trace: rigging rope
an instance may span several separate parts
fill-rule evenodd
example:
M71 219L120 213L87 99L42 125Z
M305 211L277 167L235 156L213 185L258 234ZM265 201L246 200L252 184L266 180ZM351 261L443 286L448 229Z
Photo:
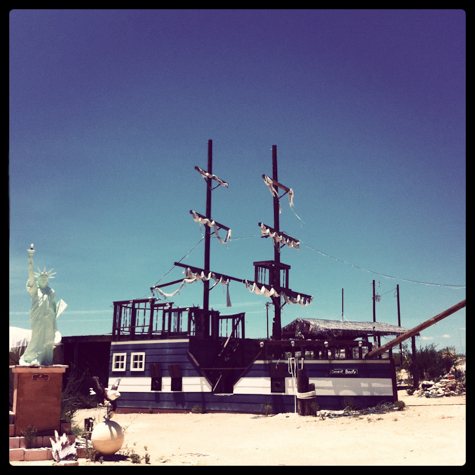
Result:
M358 269L366 272L374 274L379 275L388 279L400 280L406 282L431 286L444 287L456 289L464 289L467 287L464 285L448 284L443 284L426 282L408 279L403 278L389 275L378 272L364 268L335 257L323 252L301 241L299 242L310 249L315 251L324 256Z

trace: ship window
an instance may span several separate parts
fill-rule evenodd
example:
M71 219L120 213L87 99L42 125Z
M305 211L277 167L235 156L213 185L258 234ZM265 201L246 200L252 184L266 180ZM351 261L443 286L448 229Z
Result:
M130 370L133 371L144 371L145 369L145 352L142 352L138 353L131 353L131 361L130 366L131 364Z
M160 364L158 363L152 363L151 365L150 363L151 383L151 390L154 391L161 391L162 389L162 378Z
M268 366L270 367L271 385L271 393L285 393L285 377L286 363L272 363Z
M126 365L127 353L115 353L113 354L112 365L112 371L126 371Z
M180 369L178 364L171 364L173 365L168 365L169 373L170 371L171 381L171 391L182 391L182 377Z

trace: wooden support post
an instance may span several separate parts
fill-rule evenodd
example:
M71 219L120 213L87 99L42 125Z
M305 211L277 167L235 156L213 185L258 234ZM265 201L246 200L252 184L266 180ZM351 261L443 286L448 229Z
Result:
M131 301L132 305L131 313L130 326L130 339L133 340L135 339L135 335L136 317L136 311L135 302L133 301Z
M308 392L308 377L303 369L299 369L297 372L297 392L300 393ZM305 415L306 412L305 399L301 399L297 398L297 409L299 415Z
M155 310L153 298L150 301L150 314L148 332L148 338L151 339L152 337L153 328L154 310Z
M416 345L415 336L414 334L411 338L412 342L412 366L413 384L414 388L417 388L419 384L419 374L417 368L417 356Z
M302 416L309 415L316 416L316 397L306 399L301 399L297 398L297 408L298 414ZM302 368L297 371L297 393L306 393L315 390L315 384L311 383L309 385L309 377Z
M113 321L112 336L113 340L116 341L116 336L118 332L117 325L117 304L114 303Z
M397 284L397 303L398 323L399 328L401 325L400 304L400 299L399 288L399 284ZM402 362L403 356L402 343L400 343L399 346L399 365L402 369Z
M391 368L391 373L393 392L393 402L397 402L398 400L397 386L396 373L395 364L393 356L392 347L389 351L389 357Z

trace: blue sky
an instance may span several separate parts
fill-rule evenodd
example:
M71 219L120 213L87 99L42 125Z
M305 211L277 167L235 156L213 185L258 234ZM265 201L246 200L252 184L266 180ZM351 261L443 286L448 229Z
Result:
M277 145L279 181L294 190L294 214L283 197L280 229L301 241L300 251L283 248L281 261L291 265L290 288L314 296L311 306L285 305L282 316L283 326L298 317L341 319L341 288L345 295L345 318L351 321L372 321L372 280L381 299L377 304L377 320L397 325L396 284L400 287L402 326L409 329L465 299L466 226L465 11L458 10L15 10L10 12L10 120L9 139L10 325L29 328L28 252L31 242L35 245L35 267L54 268L57 274L50 284L69 306L57 322L62 335L104 334L112 331L112 301L151 296L150 286L183 278L182 268L172 266L175 261L203 267L203 227L193 221L189 209L205 215L206 183L194 167L207 168L207 141L213 140L213 173L230 184L213 191L212 218L232 229L232 240L224 245L212 239L211 270L240 278L254 279L253 261L273 259L272 241L260 238L259 221L273 226L272 198L261 174L272 175L272 145ZM233 309L226 309L223 288L220 284L211 292L210 305L224 314L245 311L247 337L266 336L266 297L250 293L241 283L230 284ZM422 333L419 344L435 343L465 351L465 308ZM181 306L202 304L202 283L188 285L170 301Z

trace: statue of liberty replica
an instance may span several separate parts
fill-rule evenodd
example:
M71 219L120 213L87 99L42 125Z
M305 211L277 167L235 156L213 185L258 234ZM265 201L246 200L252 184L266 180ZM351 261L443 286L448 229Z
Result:
M53 269L47 272L45 267L43 271L34 272L33 259L34 250L32 244L29 250L29 278L26 287L31 296L30 324L32 332L31 339L25 352L20 359L19 364L25 366L53 365L53 351L57 327L56 320L65 309L67 305L63 300L56 301L54 290L49 287L49 281L56 272L52 272Z

